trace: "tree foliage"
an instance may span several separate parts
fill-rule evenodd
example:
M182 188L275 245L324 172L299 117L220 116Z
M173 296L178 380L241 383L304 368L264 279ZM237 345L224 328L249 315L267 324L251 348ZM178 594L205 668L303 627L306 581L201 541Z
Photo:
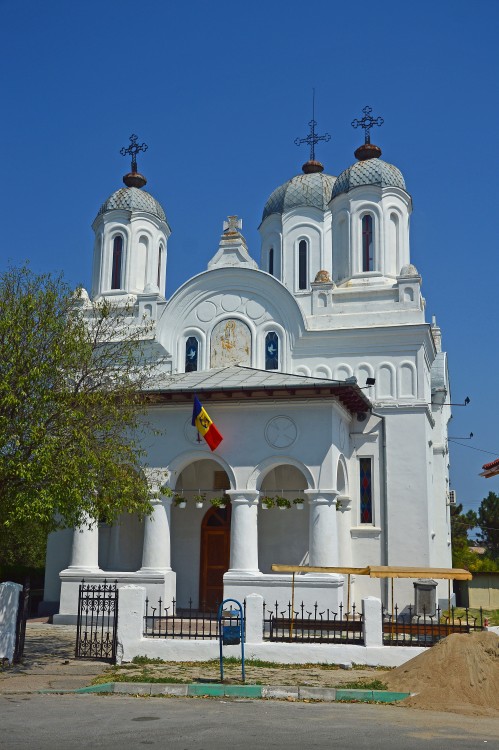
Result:
M26 267L8 269L0 277L0 545L7 540L38 535L58 526L76 525L86 517L113 519L124 511L146 513L150 511L149 489L141 465L140 437L150 430L143 416L144 408L143 393L154 374L154 365L148 362L143 350L149 331L145 323L134 323L129 310L104 301L92 303L82 291L73 292L62 278L36 274Z
M493 492L489 492L488 496L482 500L481 504L478 511L477 525L480 530L478 535L478 539L487 549L488 554L499 562L499 496Z
M460 504L450 507L451 515L452 558L454 568L464 568L471 571L476 562L477 555L469 551L470 542L468 538L468 532L476 526L476 513L470 509L467 513L463 513L463 505Z
M496 495L496 503L488 498L495 493L489 493L489 496L482 501L477 515L472 509L464 513L462 503L451 508L452 561L453 567L464 568L472 572L487 572L499 570L499 556L495 552L490 542L492 530L489 525L493 520L494 507L496 514L499 503ZM477 527L481 529L476 539L486 547L486 554L477 554L470 549L471 542L468 536L469 531ZM496 519L496 528L498 527Z

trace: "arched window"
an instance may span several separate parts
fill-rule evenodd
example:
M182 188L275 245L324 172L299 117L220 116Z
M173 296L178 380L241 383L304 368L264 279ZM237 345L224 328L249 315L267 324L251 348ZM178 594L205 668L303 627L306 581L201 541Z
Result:
M373 519L372 494L372 459L368 457L359 458L360 482L360 520L361 524L367 523L372 525Z
M157 287L160 288L161 280L161 271L162 261L163 251L163 247L161 244L159 247L158 257L157 274Z
M199 343L197 337L192 336L187 339L186 343L185 356L185 372L190 372L198 370L198 359Z
M121 280L122 272L123 246L123 238L120 234L114 237L113 246L112 269L111 289L122 289L122 278Z
M306 240L302 240L299 242L298 263L298 288L301 290L307 288L307 279L308 275L307 262L307 253L308 249Z
M265 340L265 370L277 370L279 366L279 339L276 332L270 331L272 332L267 333Z
M365 215L362 219L362 268L363 272L372 271L374 270L374 252L373 229L373 219L371 215Z
M274 249L270 247L268 257L268 273L274 275Z

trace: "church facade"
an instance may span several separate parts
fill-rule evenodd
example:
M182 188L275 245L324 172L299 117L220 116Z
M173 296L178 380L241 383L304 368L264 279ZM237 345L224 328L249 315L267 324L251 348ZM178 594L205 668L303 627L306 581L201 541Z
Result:
M412 201L400 170L381 159L381 150L367 140L356 152L357 160L337 177L326 174L313 152L300 173L277 188L266 201L259 230L261 237L260 265L250 255L237 216L226 220L218 249L203 272L190 279L167 300L165 294L170 227L161 204L143 189L146 180L136 170L135 155L124 185L104 202L93 224L95 239L91 298L109 297L116 305L133 303L132 324L147 318L154 326L149 347L161 363L162 376L151 396L148 418L160 434L145 447L152 488L164 487L149 519L125 517L111 527L104 524L57 532L49 537L44 605L61 623L75 616L79 581L118 580L119 585L145 585L151 600L176 601L177 607L211 607L224 596L242 599L251 592L261 593L269 604L288 602L291 576L272 572L272 564L356 567L371 565L451 567L447 432L450 398L446 359L437 325L426 321L420 274L412 263L409 244ZM347 597L342 575L311 573L296 576L297 600L334 609ZM194 393L224 438L212 452L191 422ZM381 582L357 575L351 596L387 595ZM400 584L405 603L412 601L412 584Z

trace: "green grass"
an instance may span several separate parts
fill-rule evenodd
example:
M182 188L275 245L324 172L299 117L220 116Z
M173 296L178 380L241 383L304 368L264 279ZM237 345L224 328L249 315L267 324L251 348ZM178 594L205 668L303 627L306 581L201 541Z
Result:
M336 686L339 689L350 689L373 690L387 690L387 685L379 679L375 679L373 680L360 680L343 683Z
M491 626L499 625L499 609L488 610L482 609L483 620L488 618L490 627ZM477 625L480 625L480 610L477 608L468 608L468 621L473 625L473 619L477 618ZM466 620L466 609L458 607L454 609L454 620L457 621L460 616L465 624ZM440 622L445 622L448 615L448 609L442 612L443 617Z

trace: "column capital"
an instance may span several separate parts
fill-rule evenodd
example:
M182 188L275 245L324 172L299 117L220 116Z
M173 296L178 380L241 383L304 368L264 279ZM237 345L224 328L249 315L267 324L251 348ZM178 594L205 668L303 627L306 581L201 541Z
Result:
M226 490L225 494L229 496L232 503L238 503L243 504L245 503L249 505L254 504L258 504L258 499L260 495L260 492L256 490L250 490L245 489L241 490Z
M149 467L143 467L143 471L145 475L151 492L156 495L161 494L161 490L165 485L169 475L169 473L167 469L157 467L153 468Z
M336 503L339 493L337 490L328 489L322 490L309 490L304 490L304 493L308 498L311 504L318 505L336 505Z

